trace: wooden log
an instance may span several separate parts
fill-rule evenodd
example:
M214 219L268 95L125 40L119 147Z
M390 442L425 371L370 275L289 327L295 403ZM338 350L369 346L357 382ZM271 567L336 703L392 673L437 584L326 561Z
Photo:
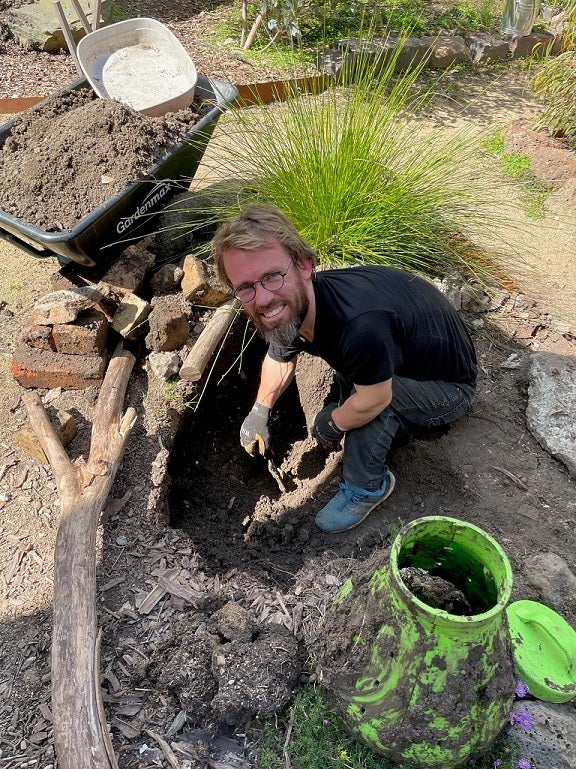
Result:
M104 713L99 668L99 640L96 609L96 536L101 514L123 455L125 445L135 421L135 411L130 407L122 417L122 406L127 385L135 360L133 355L119 346L111 359L96 403L89 456L85 465L72 464L48 418L38 394L33 390L22 395L31 424L52 467L61 499L61 516L55 545L52 656L52 710L55 748L59 769L118 769Z
M235 298L217 308L187 356L179 373L180 377L188 381L194 382L200 379L209 360L219 343L227 332L239 309L240 303Z

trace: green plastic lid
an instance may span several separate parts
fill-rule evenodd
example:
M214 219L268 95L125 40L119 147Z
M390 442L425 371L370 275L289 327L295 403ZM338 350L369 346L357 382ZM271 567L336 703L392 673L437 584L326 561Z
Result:
M543 604L527 600L520 600L507 606L507 612L515 660L520 678L527 684L531 695L544 701L557 703L566 702L576 697L576 631L557 613Z

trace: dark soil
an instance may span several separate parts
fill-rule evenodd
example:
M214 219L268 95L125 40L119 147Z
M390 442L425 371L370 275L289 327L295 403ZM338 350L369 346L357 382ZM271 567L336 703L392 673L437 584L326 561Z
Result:
M69 229L131 183L140 181L158 161L189 135L199 116L200 105L194 104L188 109L158 117L146 116L116 101L97 98L91 88L81 88L50 97L42 106L24 113L0 139L0 209L28 224L48 232Z
M328 455L307 435L313 416L328 396L332 378L320 361L306 356L299 362L296 387L286 393L277 406L273 425L275 462L289 477L289 491L283 495L267 469L266 462L249 457L238 444L239 425L253 402L257 381L256 364L263 349L250 350L243 356L240 370L230 372L205 392L192 426L183 430L172 460L171 522L185 530L216 572L242 565L259 578L285 589L292 585L295 573L311 558L333 549L342 558L361 558L389 542L399 525L422 515L445 514L477 524L501 542L513 564L519 593L526 589L521 576L529 571L529 554L545 548L542 531L553 534L555 552L574 564L570 518L575 506L572 483L565 468L544 452L525 427L528 358L525 345L508 340L497 325L488 322L475 338L482 374L474 412L451 427L445 435L420 436L394 448L390 463L398 482L393 496L360 527L348 533L328 536L315 529L313 515L335 492L341 479L338 452ZM557 339L557 349L571 350L571 342L550 329L536 329L534 322L517 316L516 338L526 334L529 345L540 334ZM514 350L520 354L520 368L511 369L501 366Z

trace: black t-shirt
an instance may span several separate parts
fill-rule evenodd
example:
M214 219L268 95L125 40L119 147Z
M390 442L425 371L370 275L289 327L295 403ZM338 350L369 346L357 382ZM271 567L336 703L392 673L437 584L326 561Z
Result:
M268 353L274 360L285 361L292 359L298 352L305 351L322 358L335 370L357 385L371 385L387 380L396 375L422 381L438 380L475 385L477 372L476 357L472 341L456 310L433 284L410 273L388 267L364 266L321 271L312 279L316 301L316 313L313 342L298 336L290 347L270 347Z

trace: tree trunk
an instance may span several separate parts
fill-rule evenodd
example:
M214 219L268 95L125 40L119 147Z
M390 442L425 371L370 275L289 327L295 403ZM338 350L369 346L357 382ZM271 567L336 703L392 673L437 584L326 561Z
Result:
M32 426L52 467L60 496L61 516L55 545L52 656L52 709L55 747L59 769L118 769L105 718L99 671L99 638L96 609L96 535L101 514L120 463L127 439L135 422L135 411L131 407L122 418L121 412L127 385L134 363L134 356L119 347L112 357L96 403L89 458L86 464L73 465L60 442L36 392L27 392L23 397Z

